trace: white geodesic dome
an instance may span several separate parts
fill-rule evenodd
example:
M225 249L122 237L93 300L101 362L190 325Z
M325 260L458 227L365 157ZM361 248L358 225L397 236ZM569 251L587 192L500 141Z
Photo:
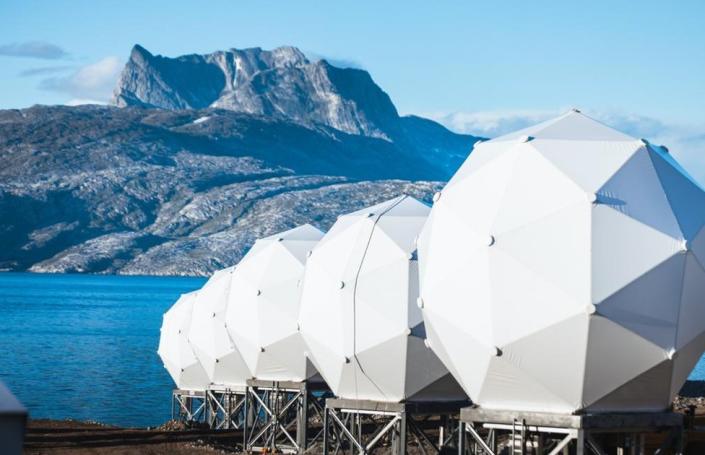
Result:
M307 224L293 229L258 240L233 271L225 320L230 335L256 379L276 381L303 381L317 373L306 357L303 340L298 330L298 319L300 299L300 286L308 253L323 236L321 231Z
M341 398L398 402L403 400L456 399L462 392L432 351L425 346L422 316L416 302L418 294L418 272L415 254L415 239L426 219L429 208L413 198L402 196L360 211L341 216L314 249L307 262L303 285L300 315L300 329L312 361L334 393Z
M487 408L556 412L656 410L666 409L705 349L705 194L664 149L621 133L574 111L542 124L480 144L438 196L419 241L421 300L430 345L476 403Z
M236 389L246 387L246 382L252 375L240 353L230 337L225 324L225 317L233 268L231 267L216 272L198 292L195 300L191 326L189 332L188 339L198 359L203 366L212 386Z
M194 303L197 293L192 292L182 295L164 315L161 329L158 353L177 388L185 390L203 391L207 388L210 382L205 370L196 357L192 347L187 338L191 324Z

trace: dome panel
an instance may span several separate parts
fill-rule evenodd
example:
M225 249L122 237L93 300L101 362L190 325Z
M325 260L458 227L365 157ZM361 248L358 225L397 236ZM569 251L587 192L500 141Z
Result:
M488 233L495 235L524 226L554 213L564 208L580 203L588 203L586 193L577 185L556 168L531 145L527 143L517 156L513 166L514 172L506 186L506 190L497 211L497 215Z
M699 336L705 332L703 325L705 318L705 272L701 265L691 253L684 255L685 259L685 270L682 285L677 341L675 347L679 349L688 344Z
M666 195L680 226L683 237L687 240L692 240L705 224L705 193L699 185L679 171L679 166L674 166L672 160L665 159L662 154L649 147L649 153Z
M672 360L666 360L636 377L591 405L591 410L595 412L613 412L625 409L644 412L659 412L664 410L664 403L671 401L668 379L672 370Z
M592 297L594 303L598 303L672 256L680 253L681 245L679 241L645 224L603 205L598 205L593 208L592 225Z
M505 346L502 350L502 359L524 372L534 380L569 404L571 408L580 407L582 399L583 381L585 370L585 363L584 356L575 355L576 352L583 352L587 351L589 317L585 312L571 317L536 331ZM534 408L535 411L551 412L550 408ZM561 374L556 374L556 365L560 365ZM555 342L562 339L561 343Z
M462 326L462 320L456 320L452 322L446 319L445 315L434 314L432 310L424 310L425 327L427 335L427 343L439 359L452 375L457 378L458 382L470 397L478 397L487 375L490 364L490 360L495 354L496 350L492 347L478 341L469 334L459 330L459 326ZM467 358L473 359L468 363Z
M682 238L681 231L653 165L646 147L642 146L602 188L597 192L599 203L612 208L676 239Z
M501 250L544 279L570 295L574 302L586 305L591 302L590 285L591 250L591 232L590 228L591 204L585 200L547 216L537 221L498 235L493 249Z
M673 359L673 370L671 378L670 400L678 393L700 359L705 349L705 333L702 333L687 344L681 347L677 352Z
M492 302L491 309L494 345L501 348L507 344L543 329L576 314L585 312L586 304L576 300L556 286L497 248L490 252L489 275L492 286L490 293ZM474 299L476 295L467 295L468 300ZM477 305L482 307L482 301L478 301Z
M679 313L681 309L681 289L684 277L685 255L681 254L676 254L639 277L597 305L598 313L604 316L633 332L649 340L667 351L675 347Z
M625 142L599 141L543 140L532 141L532 146L569 178L588 193L596 193L622 166L643 145L641 141Z
M489 250L465 258L454 267L444 271L448 273L444 279L431 285L423 284L423 313L445 315L447 320L454 323L457 331L462 331L462 336L471 336L476 340L489 348L495 346L493 315L493 309L483 303L493 298L492 291L493 284L491 280ZM429 320L424 316L425 322Z
M571 404L555 394L537 381L524 371L516 367L501 357L492 357L482 388L475 401L483 403L483 407L490 409L514 409L531 410L540 409L544 412L551 412L555 413L568 412L571 408Z
M442 200L445 207L463 221L467 228L477 235L486 236L491 234L493 225L512 174L513 167L518 150L513 150L488 164L473 174L473 178L460 181L442 191L439 201ZM472 215L464 208L473 206Z
M480 142L475 144L470 154L466 160L448 182L445 189L450 189L456 182L461 181L495 159L513 150L515 143L497 142Z
M666 351L631 331L626 329L604 317L594 316L590 320L584 382L584 389L583 402L588 407L616 390L623 385L638 377L668 359ZM604 408L612 406L603 399L600 405ZM612 410L619 410L619 403L614 403ZM668 382L668 377L662 377L661 382Z
M390 337L373 345L369 345L365 348L356 345L356 354L353 363L357 382L360 376L366 376L374 387L374 393L364 396L357 390L353 391L353 396L365 399L398 402L406 399L405 392L406 379L405 372L410 360L417 365L418 359L411 360L407 355L407 340L408 336L404 333L399 333L395 336ZM360 333L364 332L363 328Z
M611 128L595 120L576 111L571 111L563 115L546 121L537 125L520 130L500 137L492 140L491 142L495 142L513 140L525 136L541 139L560 140L583 141L610 141L615 142L630 141L634 141L634 138Z

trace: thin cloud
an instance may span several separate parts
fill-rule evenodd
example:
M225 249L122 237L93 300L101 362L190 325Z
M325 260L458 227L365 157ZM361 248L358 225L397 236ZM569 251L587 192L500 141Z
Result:
M28 77L59 73L75 69L75 66L67 65L62 66L53 66L32 68L22 71L18 75L21 77Z
M52 60L65 58L69 56L68 52L54 44L42 41L30 41L28 42L18 42L0 45L0 56L20 57L25 58L47 59Z
M108 103L104 100L81 99L71 99L65 103L66 106L70 106L91 105L105 105Z
M340 68L344 68L365 69L361 63L354 60L334 57L326 56L313 52L308 51L304 53L308 59L312 61L318 61L323 60L327 61L331 65Z
M84 66L66 76L49 77L40 81L39 86L40 89L63 93L70 95L73 100L90 100L94 102L104 103L109 101L123 65L123 61L117 57L107 57L97 62Z

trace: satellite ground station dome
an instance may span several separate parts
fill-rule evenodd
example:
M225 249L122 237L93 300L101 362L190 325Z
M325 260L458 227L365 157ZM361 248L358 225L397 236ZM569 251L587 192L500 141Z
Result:
M258 240L232 271L225 321L229 333L255 379L274 381L302 381L310 378L317 372L305 355L305 347L298 329L298 320L302 278L308 254L323 236L321 231L309 224L305 224L296 228Z
M424 343L425 335L421 312L417 305L418 277L415 240L428 215L429 207L410 197L402 196L368 208L341 216L313 250L307 262L303 285L300 318L300 328L311 359L336 396L347 399L360 399L388 402L455 399L465 396L441 362Z
M238 349L229 334L225 324L225 318L231 281L231 274L234 268L230 267L215 272L201 289L197 292L188 339L198 359L205 370L213 387L231 389L244 389L248 379L252 378L252 374Z
M177 388L187 390L204 391L208 386L210 381L204 369L196 357L192 347L187 338L191 323L194 302L196 298L196 292L191 292L182 295L170 309L163 316L158 353Z
M421 301L429 344L476 404L486 408L570 413L580 411L645 411L666 409L705 350L705 193L664 148L616 131L574 110L544 123L479 144L437 197L418 243Z

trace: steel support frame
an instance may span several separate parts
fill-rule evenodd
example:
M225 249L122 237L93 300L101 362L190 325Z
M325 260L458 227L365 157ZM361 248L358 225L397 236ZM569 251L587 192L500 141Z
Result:
M173 389L172 394L171 419L191 424L191 423L206 422L206 392L200 391L177 389Z
M324 402L328 389L319 384L311 384L307 382L271 381L249 380L246 392L243 408L246 423L243 428L244 447L246 452L274 452L303 454L324 435L322 429L310 438L309 434L311 420L317 418L323 421Z
M407 403L386 403L362 400L328 399L326 403L323 428L324 433L323 448L323 455L354 454L371 454L377 449L381 450L384 442L391 448L382 452L396 455L406 454L409 442L414 441L422 454L439 453L444 449L455 444L457 428L453 421L461 406L456 403L411 404ZM433 416L440 416L438 442L434 441L424 429L425 420Z
M244 406L246 395L245 389L215 388L211 388L205 391L205 421L211 429L219 430L224 429L242 429L244 422Z
M532 454L551 455L574 453L578 455L604 455L615 450L621 454L641 455L645 453L644 441L646 433L669 432L663 443L655 453L660 454L666 450L677 455L683 455L683 420L682 415L670 412L652 413L617 413L570 415L490 410L483 410L479 408L466 408L461 411L458 435L458 455L497 455L507 448L509 454L516 455ZM606 446L604 437L610 437L610 447ZM504 448L499 442L503 435L505 440ZM521 437L517 438L517 428L521 430Z

